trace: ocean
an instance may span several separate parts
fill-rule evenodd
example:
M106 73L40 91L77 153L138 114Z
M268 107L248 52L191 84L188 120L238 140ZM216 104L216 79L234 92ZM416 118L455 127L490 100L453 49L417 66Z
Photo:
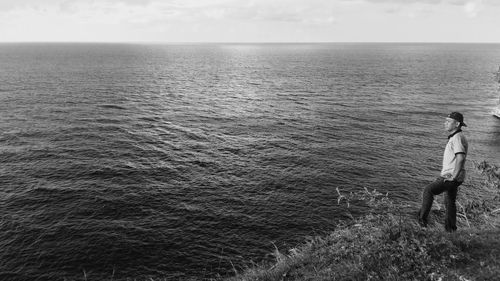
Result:
M500 44L341 43L323 44L176 44L2 43L0 51L0 280L144 280L151 278L165 278L169 280L202 279L230 275L252 264L271 260L275 247L282 251L303 243L307 237L325 233L350 217L367 212L361 201L349 207L337 204L337 188L345 193L365 188L386 192L396 201L418 204L422 187L438 175L447 134L444 130L444 117L451 111L463 112L467 126L464 131L469 140L468 170L476 160L500 164L500 121L490 114L500 94L495 74L500 64Z

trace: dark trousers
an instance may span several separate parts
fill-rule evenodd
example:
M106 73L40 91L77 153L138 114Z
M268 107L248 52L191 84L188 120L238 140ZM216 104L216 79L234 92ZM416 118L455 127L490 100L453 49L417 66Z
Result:
M419 212L419 216L422 221L427 225L427 219L433 203L434 197L436 195L446 192L445 199L446 212L445 227L446 231L454 231L457 229L456 224L456 199L458 188L463 182L451 181L445 181L443 177L438 177L434 182L428 185L424 188L422 206Z

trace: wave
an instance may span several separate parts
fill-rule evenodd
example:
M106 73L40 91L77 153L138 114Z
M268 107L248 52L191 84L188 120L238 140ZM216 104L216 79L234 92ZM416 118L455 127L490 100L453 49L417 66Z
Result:
M101 104L103 105L99 105L97 106L103 108L108 109L112 109L125 110L129 109L127 107L118 105L110 104Z

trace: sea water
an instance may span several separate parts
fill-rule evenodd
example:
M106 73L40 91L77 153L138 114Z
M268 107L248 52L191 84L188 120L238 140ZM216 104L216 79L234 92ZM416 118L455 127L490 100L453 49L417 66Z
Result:
M500 121L489 114L499 95L494 73L500 64L500 44L155 44L13 44L0 44L0 280L115 280L152 277L177 279L225 276L250 264L267 260L275 247L283 251L304 241L305 237L326 232L350 216L362 214L365 210L362 203L349 207L337 203L337 188L342 192L351 192L365 187L389 193L394 200L417 203L423 185L437 176L447 135L444 129L444 117L451 111L463 112L468 127L464 130L471 146L467 168L472 169L472 162L486 160L499 165L500 153Z

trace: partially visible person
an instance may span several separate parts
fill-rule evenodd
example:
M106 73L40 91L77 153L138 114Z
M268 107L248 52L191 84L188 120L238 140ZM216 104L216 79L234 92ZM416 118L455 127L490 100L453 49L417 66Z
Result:
M445 199L446 212L445 225L445 230L449 232L456 231L456 199L458 188L463 182L465 178L465 170L464 166L468 150L468 142L462 132L462 127L466 127L462 113L457 112L452 112L446 117L445 124L445 130L449 133L448 140L443 156L442 169L439 177L433 182L425 187L423 191L423 196L422 205L419 211L418 216L419 223L422 227L426 227L428 223L428 216L432 206L434 196L446 192Z

